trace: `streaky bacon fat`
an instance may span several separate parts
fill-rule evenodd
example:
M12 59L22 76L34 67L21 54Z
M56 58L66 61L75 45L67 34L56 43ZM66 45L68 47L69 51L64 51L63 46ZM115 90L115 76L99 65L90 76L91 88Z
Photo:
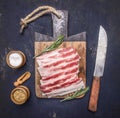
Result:
M49 52L42 55L36 58L36 60L39 66L38 69L39 74L40 72L41 77L40 82L40 86L42 93L42 95L45 95L49 97L60 96L64 96L62 95L68 94L75 91L85 87L84 83L82 79L78 77L79 69L79 62L81 58L77 52L76 50L71 47L67 48L61 48L54 51Z

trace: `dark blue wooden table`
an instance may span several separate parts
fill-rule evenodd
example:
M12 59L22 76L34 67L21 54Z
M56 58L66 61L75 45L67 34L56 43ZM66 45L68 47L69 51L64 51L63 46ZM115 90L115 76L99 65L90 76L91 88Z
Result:
M4 0L0 0L0 118L76 118L80 117L85 118L120 118L120 50L120 4L119 0L63 0ZM95 61L98 35L99 29L100 24L105 28L108 35L108 47L104 74L101 81L101 87L98 105L98 109L96 113L88 112L88 104L90 92L90 90L83 99L76 99L71 101L60 103L60 99L38 99L35 94L35 88L34 65L34 61L32 57L34 56L34 32L39 32L43 34L52 35L52 24L50 15L44 16L34 22L30 23L22 35L19 34L20 25L19 27L20 18L23 18L29 13L39 6L43 5L49 5L54 7L57 9L68 10L69 14L68 33L69 36L75 34L85 31L87 32L87 85L91 87ZM18 106L13 103L10 98L10 94L12 89L14 88L13 83L19 76L25 72L25 71L29 71L33 74L29 81L28 81L23 84L30 89L31 95L29 100L24 105ZM6 63L6 54L11 50L21 50L26 54L27 58L27 62L24 67L20 69L14 70L8 67Z

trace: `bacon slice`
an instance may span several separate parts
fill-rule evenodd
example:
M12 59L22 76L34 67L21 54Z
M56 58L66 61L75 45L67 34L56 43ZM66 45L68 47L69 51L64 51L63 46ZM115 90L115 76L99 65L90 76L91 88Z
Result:
M38 68L38 70L40 74L43 78L41 79L46 80L58 77L62 75L63 74L67 75L67 74L71 73L75 73L74 74L79 72L79 71L77 66L72 66L74 67L71 67L63 69L59 68L61 69L56 68L58 69L54 68L47 68L49 69L43 68Z
M48 96L48 98L50 98L56 96L61 96L74 92L78 90L86 88L85 87L84 82L83 81L79 81L78 83L71 84L71 85L64 88L57 89L51 92L43 93L41 94L44 96Z
M42 85L41 84L41 89L46 90L50 89L49 90L52 88L52 89L58 87L56 88L64 86L63 87L65 87L65 86L71 84L69 83L74 83L74 81L78 81L79 79L78 80L77 75L76 75L70 74L72 75L64 76L66 77L53 81L55 82L48 83L48 82Z
M79 61L81 57L78 54L76 50L70 47L71 48L61 48L54 51L49 52L42 55L36 58L38 59L36 60L39 66L38 68L38 72L39 72L42 78L40 81L40 86L42 93L42 95L47 95L48 97L59 96L67 94L75 91L80 89L84 87L84 82L83 84L82 78L78 78L79 68Z

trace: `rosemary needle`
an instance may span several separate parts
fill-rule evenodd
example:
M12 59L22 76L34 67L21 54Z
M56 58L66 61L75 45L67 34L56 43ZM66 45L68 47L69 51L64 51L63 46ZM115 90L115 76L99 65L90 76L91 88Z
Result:
M59 35L61 36L58 36L57 40L56 40L49 46L42 50L44 51L41 52L37 55L32 58L35 58L41 55L46 52L52 51L56 49L58 47L63 43L64 36L63 35Z
M85 94L89 89L89 87L87 87L85 88L75 92L74 94L65 98L60 101L61 102L68 100L71 100L75 98Z

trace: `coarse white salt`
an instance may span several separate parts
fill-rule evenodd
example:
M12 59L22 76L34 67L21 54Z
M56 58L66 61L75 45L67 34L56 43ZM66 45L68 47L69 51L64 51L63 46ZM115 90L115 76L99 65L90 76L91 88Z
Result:
M15 67L20 66L21 65L23 60L21 55L17 53L13 53L9 55L9 61L10 65L14 66Z

